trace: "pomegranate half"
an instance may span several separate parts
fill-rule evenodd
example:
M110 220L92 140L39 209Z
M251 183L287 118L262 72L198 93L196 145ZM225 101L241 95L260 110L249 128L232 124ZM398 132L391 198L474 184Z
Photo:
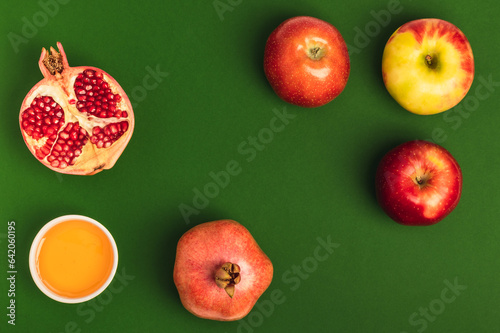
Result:
M202 318L223 321L239 320L247 315L270 284L273 276L273 266L270 260L258 245L248 230L236 221L230 220L219 220L198 225L187 231L178 241L173 277L182 303L187 310L197 316Z
M116 162L131 138L134 126L134 115L130 101L121 87L109 74L98 68L85 66L70 67L61 43L57 42L58 51L51 47L50 52L43 48L39 62L39 66L44 78L33 87L26 96L22 104L19 117L20 126L24 141L33 155L43 164L49 168L60 173L82 175L91 175L112 167Z

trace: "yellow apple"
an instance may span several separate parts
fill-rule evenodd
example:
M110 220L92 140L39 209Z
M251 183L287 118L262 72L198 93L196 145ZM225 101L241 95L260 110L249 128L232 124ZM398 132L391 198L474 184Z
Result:
M464 98L471 86L474 75L474 61L471 47L466 37L455 25L443 20L430 18L411 21L403 25L395 31L389 39L385 47L382 60L382 71L384 83L389 93L402 107L415 114L428 115L445 111L455 106Z

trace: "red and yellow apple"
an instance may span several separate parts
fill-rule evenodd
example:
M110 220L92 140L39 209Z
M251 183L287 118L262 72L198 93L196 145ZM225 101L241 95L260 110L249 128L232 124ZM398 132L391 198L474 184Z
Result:
M421 140L405 142L390 151L380 161L376 174L376 193L378 202L387 215L400 224L420 226L435 224L445 218L457 205L460 199L462 187L462 174L459 165L452 155L443 147L434 143Z
M273 266L270 260L258 245L248 230L236 221L228 220L220 220L200 224L187 231L180 239L177 246L173 277L182 303L189 312L201 318L223 321L231 321L241 319L249 313L258 299L271 283L273 275Z
M454 25L446 21L438 19L420 19L406 23L396 30L389 39L383 52L382 67L383 80L390 95L404 108L413 113L423 115L430 115L445 111L455 106L464 98L471 86L474 76L474 61L471 47L465 35Z
M331 24L316 18L305 16L297 16L289 19L280 24L270 35L265 46L264 59L264 68L265 74L270 84L278 96L286 102L304 107L318 107L328 103L339 95L345 87L349 76L350 64L347 46L339 31Z

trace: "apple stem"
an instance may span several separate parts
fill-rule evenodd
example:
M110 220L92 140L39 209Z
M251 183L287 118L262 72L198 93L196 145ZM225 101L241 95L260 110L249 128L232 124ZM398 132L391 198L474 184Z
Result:
M240 268L237 264L229 263L231 262L226 262L216 271L215 276L215 282L218 287L225 289L226 293L232 298L234 295L235 289L235 285L239 283L241 279L240 272Z
M312 46L308 48L307 53L308 57L313 60L319 60L325 55L325 51L324 50L321 46Z
M425 60L428 67L432 69L436 69L438 65L435 55L434 57L429 54L425 56Z
M427 63L429 66L432 65L432 56L430 55L426 55L425 59Z
M311 51L312 54L314 58L316 58L320 49L319 47L314 47Z

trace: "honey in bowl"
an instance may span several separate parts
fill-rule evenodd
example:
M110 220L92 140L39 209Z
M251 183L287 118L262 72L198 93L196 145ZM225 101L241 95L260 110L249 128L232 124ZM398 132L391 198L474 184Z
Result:
M117 264L117 256L116 245L112 237L106 229L96 221L82 216L72 216L60 217L48 223L39 233L33 243L30 255L30 267L34 280L41 290L50 297L62 302L73 303L85 301L96 296L106 288L115 273Z

